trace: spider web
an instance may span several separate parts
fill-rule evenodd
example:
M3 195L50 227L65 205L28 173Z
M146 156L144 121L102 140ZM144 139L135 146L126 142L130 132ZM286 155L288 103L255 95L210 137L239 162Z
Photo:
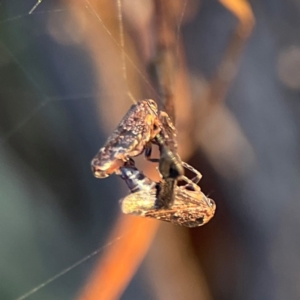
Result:
M69 4L59 1L0 1L0 56L1 80L0 129L1 191L0 236L2 241L0 249L1 271L1 299L72 299L89 274L98 253L116 243L122 236L110 241L105 240L119 211L117 199L121 198L127 190L113 177L102 181L93 179L89 166L90 161L107 136L134 100L141 96L161 101L147 78L145 67L127 52L123 34L124 16L116 10L112 17L118 21L117 36L106 24L110 19L103 20L89 0ZM102 60L103 69L100 78L97 74L84 43L85 28L92 28L96 43L104 53ZM86 17L81 25L70 17L72 10ZM131 85L128 73L137 80L142 92ZM178 22L178 34L180 29L182 18ZM182 8L182 15L185 10L186 1ZM105 72L111 68L116 72ZM111 63L112 57L117 63ZM89 25L83 24L88 19Z

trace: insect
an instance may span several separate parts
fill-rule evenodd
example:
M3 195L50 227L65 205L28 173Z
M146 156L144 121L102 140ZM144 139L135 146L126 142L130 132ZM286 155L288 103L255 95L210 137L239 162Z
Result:
M130 164L131 158L140 154L145 150L145 155L148 160L154 162L159 162L159 171L165 181L156 203L156 208L169 208L174 201L174 189L177 184L177 179L184 176L184 167L194 172L198 181L200 180L201 174L186 163L182 162L177 152L176 130L167 113L158 110L157 103L153 100L149 99L147 100L142 100L132 106L122 120L116 129L99 151L91 163L94 175L98 178L104 178L117 171L125 164ZM158 145L160 153L160 159L151 159L152 143ZM189 181L185 176L183 180Z
M154 162L159 162L159 169L164 179L171 178L176 179L184 174L183 165L180 158L177 153L176 130L166 112L158 111L157 103L153 100L149 99L139 101L131 107L113 133L108 139L103 147L99 151L91 162L92 170L96 178L104 178L115 172L128 161L130 157L136 156L140 154L145 150L145 155L148 160ZM162 168L167 165L162 163L161 158L157 159L151 158L151 143L159 145L161 157L170 162L168 165L171 169Z
M185 181L189 186L193 187L199 182L202 177L201 173L187 163L181 161L179 156L173 152L166 146L163 141L159 141L159 146L161 155L160 156L158 169L163 179L162 183L157 187L158 191L158 194L156 198L155 205L157 209L163 208L168 209L173 205L175 198L175 188L179 180ZM195 174L194 178L191 180L185 176L178 173L177 168L179 162L181 167L188 169ZM159 140L162 138L158 137L157 139Z
M92 170L96 178L104 178L115 172L117 170L131 157L137 156L147 149L145 152L149 157L151 153L151 142L162 129L162 124L159 118L158 108L156 102L153 100L149 99L139 101L131 107L113 133L108 139L103 147L99 151L91 162ZM170 132L174 129L171 129Z
M116 172L125 181L132 193L120 200L120 203L123 213L144 217L153 218L179 225L189 227L197 227L206 224L214 215L216 208L215 202L212 199L208 198L201 192L200 187L193 182L192 185L189 180L186 185L182 186L173 185L169 186L169 182L163 179L161 182L157 183L148 178L133 165L126 165ZM166 190L167 195L170 189L174 189L175 199L171 208L158 209L156 206L156 202L159 197L162 190Z

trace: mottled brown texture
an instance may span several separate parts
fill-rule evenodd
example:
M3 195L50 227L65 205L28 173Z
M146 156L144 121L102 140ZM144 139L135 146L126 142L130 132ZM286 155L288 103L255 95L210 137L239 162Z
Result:
M91 163L94 176L98 178L104 178L115 172L127 162L130 158L141 154L147 148L146 156L149 160L158 161L150 158L151 150L151 142L159 146L161 156L159 159L159 169L164 179L172 178L176 179L184 174L181 160L177 153L177 147L176 130L171 120L166 112L158 111L157 105L154 100L149 99L142 100L132 105L115 130L109 137L104 145L95 156Z
M142 217L146 217L168 222L178 225L189 227L197 227L206 224L214 215L216 206L213 200L208 198L203 194L198 186L195 190L190 190L185 187L187 186L177 186L175 189L175 200L173 206L169 209L156 209L154 205L156 198L156 188L153 188L149 191L142 190L138 192L130 194L121 200L121 204L123 213L135 215Z
M147 143L155 137L161 129L160 122L158 118L158 113L157 104L152 100L141 100L132 106L122 120L113 133L109 137L105 144L99 151L91 162L92 167L95 177L102 178L106 177L117 170L121 166L131 157L137 156L143 152Z
M184 186L177 186L177 180L169 180L165 181L164 179L160 182L156 183L145 176L133 165L122 167L118 173L128 186L132 193L120 201L123 213L135 215L143 217L149 217L179 225L190 227L197 227L205 224L213 217L216 207L214 201L206 197L201 191L200 187L191 181L187 179L188 183ZM161 197L161 193L167 198L172 197L172 205L170 208L163 203L158 207L158 203L165 201ZM195 181L200 178L196 176L194 179ZM173 197L174 190L174 199Z

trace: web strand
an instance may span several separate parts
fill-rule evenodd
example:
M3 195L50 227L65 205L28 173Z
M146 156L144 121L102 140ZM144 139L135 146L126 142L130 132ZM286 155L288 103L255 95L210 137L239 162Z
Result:
M121 0L117 0L118 15L120 40L121 50L122 64L122 68L123 78L124 78L127 90L127 93L132 102L135 103L137 102L130 91L128 83L127 72L125 56L125 50L124 45L125 47L124 39L124 35L123 20L122 11Z
M179 59L179 43L180 31L183 20L184 14L185 14L188 1L189 0L185 0L184 4L183 5L182 12L181 12L179 20L177 24L176 39L176 58Z
M17 300L23 300L27 298L38 291L51 283L61 277L68 273L85 262L101 252L101 251L110 246L114 243L120 240L123 237L119 237L94 251L90 254L86 256L72 265L66 268L52 277L42 283L29 291L18 298L14 299Z
M85 94L81 95L60 97L45 97L47 98L31 110L32 111L12 128L12 129L8 131L2 139L0 139L0 147L5 146L10 139L22 128L38 113L48 105L53 102L58 101L66 101L87 100L91 100L95 97L97 97L97 94Z
M103 28L117 47L119 47L124 55L124 56L131 64L139 75L143 80L155 94L160 100L160 98L158 94L151 84L147 79L142 73L133 61L122 47L118 41L114 38L112 34L109 30L105 25L102 19L91 5L89 1L90 0L85 0L90 10L94 15Z
M35 11L37 7L41 4L42 0L38 0L36 3L29 12L28 14L30 15L31 14Z
M40 110L51 102L56 100L47 97L43 92L40 87L32 76L25 69L22 64L4 44L0 39L0 44L12 59L19 67L32 84L35 89L41 94L44 100L42 102L32 109L32 112L28 114L26 118L17 123L0 141L0 147L6 144L8 140L33 118ZM142 79L159 98L158 94L147 79L142 73L136 65L130 58L124 49L124 42L120 43L114 38L112 34L106 26L101 18L93 8L88 0L85 0L88 8L105 31L117 47L121 49L123 65L126 60L131 64L138 74ZM64 12L69 10L66 9L58 9L51 11L52 10L47 11L35 12L35 8L33 7L30 15L50 13L54 12L59 13ZM28 17L29 14L25 14L6 19L0 22L0 24L11 22L15 20L20 19L23 17ZM136 103L136 101L127 87L127 93L133 103ZM67 96L59 99L59 101L68 100L71 98ZM122 35L123 30L120 33L121 40L123 40ZM81 97L74 97L73 100L77 100ZM125 75L125 80L127 85L127 75ZM35 5L40 5L39 0ZM121 2L120 4L120 10L121 8ZM123 27L123 25L118 26ZM126 64L125 69L126 71Z

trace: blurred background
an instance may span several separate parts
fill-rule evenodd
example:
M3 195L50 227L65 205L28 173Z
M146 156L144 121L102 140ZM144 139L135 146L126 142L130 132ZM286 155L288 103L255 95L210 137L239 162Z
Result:
M299 237L300 185L299 135L300 109L300 2L296 0L257 1L203 0L173 1L121 0L121 15L116 2L104 0L74 1L69 0L43 1L29 14L36 0L0 1L0 299L124 299L192 299L300 299L300 241ZM202 191L217 202L216 216L204 227L189 229L155 221L148 223L143 219L121 215L118 201L128 193L124 183L115 176L100 180L94 178L90 169L91 160L132 104L129 92L137 99L154 98L164 110L165 99L152 77L153 64L158 64L169 79L165 83L172 91L177 126L180 156L201 172L203 177L200 183ZM26 293L85 257L97 249L99 253L27 297ZM108 280L96 283L100 291L110 286L111 296L84 297L89 282L99 276ZM158 178L153 166L140 159L138 166L154 179ZM163 57L170 49L173 56L166 64ZM135 250L124 265L124 260L130 247ZM138 228L143 228L133 244L128 237L135 237ZM170 29L163 37L161 24ZM121 265L132 272L126 273L118 269ZM114 255L108 263L102 263L108 255ZM119 34L124 31L124 48ZM126 64L126 79L122 71ZM128 224L118 230L118 224Z

